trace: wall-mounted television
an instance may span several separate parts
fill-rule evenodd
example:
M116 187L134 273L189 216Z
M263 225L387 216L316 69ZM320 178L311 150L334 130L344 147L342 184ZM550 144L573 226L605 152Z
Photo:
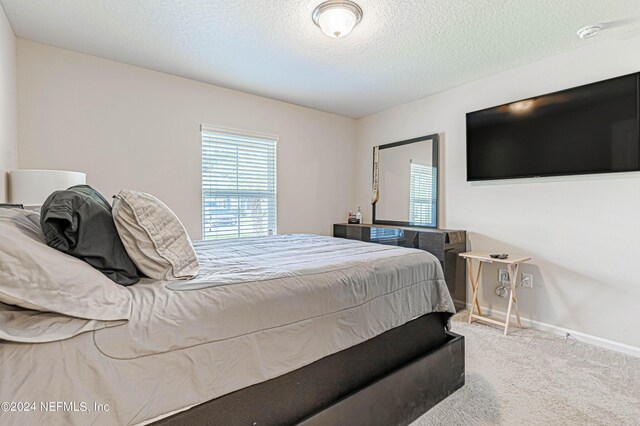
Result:
M466 114L467 136L467 181L636 171L640 170L640 87L640 73L632 74L473 112Z

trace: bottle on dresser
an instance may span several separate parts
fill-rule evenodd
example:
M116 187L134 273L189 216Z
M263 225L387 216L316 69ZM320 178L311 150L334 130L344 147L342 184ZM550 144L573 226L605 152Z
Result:
M353 210L349 210L348 222L349 224L353 224L357 223L356 220L356 216L353 212Z

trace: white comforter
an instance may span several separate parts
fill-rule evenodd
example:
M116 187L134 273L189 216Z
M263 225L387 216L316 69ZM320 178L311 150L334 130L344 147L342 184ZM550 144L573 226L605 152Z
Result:
M84 333L60 342L34 344L0 343L0 400L21 403L22 411L0 411L0 424L136 424L284 374L326 356L362 342L421 315L433 312L455 312L438 262L432 255L423 251L308 235L283 235L256 239L195 243L202 270L197 279L170 283L147 280L129 288L133 296L131 319L127 324ZM96 411L94 403L109 407L108 411ZM25 403L34 403L35 410L24 411ZM56 411L42 411L55 402Z

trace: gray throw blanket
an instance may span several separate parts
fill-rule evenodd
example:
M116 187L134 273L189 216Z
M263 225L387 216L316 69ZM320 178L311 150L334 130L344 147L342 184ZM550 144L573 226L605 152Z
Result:
M78 185L63 191L56 191L48 197L41 209L41 225L48 245L63 252L83 260L106 275L110 279L121 285L130 285L140 281L135 265L128 255L121 241L116 229L111 212L111 207L102 195L87 185Z

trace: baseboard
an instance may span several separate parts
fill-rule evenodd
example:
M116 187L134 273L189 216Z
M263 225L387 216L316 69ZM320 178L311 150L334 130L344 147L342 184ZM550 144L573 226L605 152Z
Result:
M567 336L567 334L579 341L597 346L629 355L640 358L640 348L630 345L606 339L581 332L530 319L521 317L521 320L524 326L562 336ZM482 312L502 320L506 319L506 312L482 306L481 305ZM466 303L467 309L471 309L471 303ZM512 314L512 319L515 317Z

